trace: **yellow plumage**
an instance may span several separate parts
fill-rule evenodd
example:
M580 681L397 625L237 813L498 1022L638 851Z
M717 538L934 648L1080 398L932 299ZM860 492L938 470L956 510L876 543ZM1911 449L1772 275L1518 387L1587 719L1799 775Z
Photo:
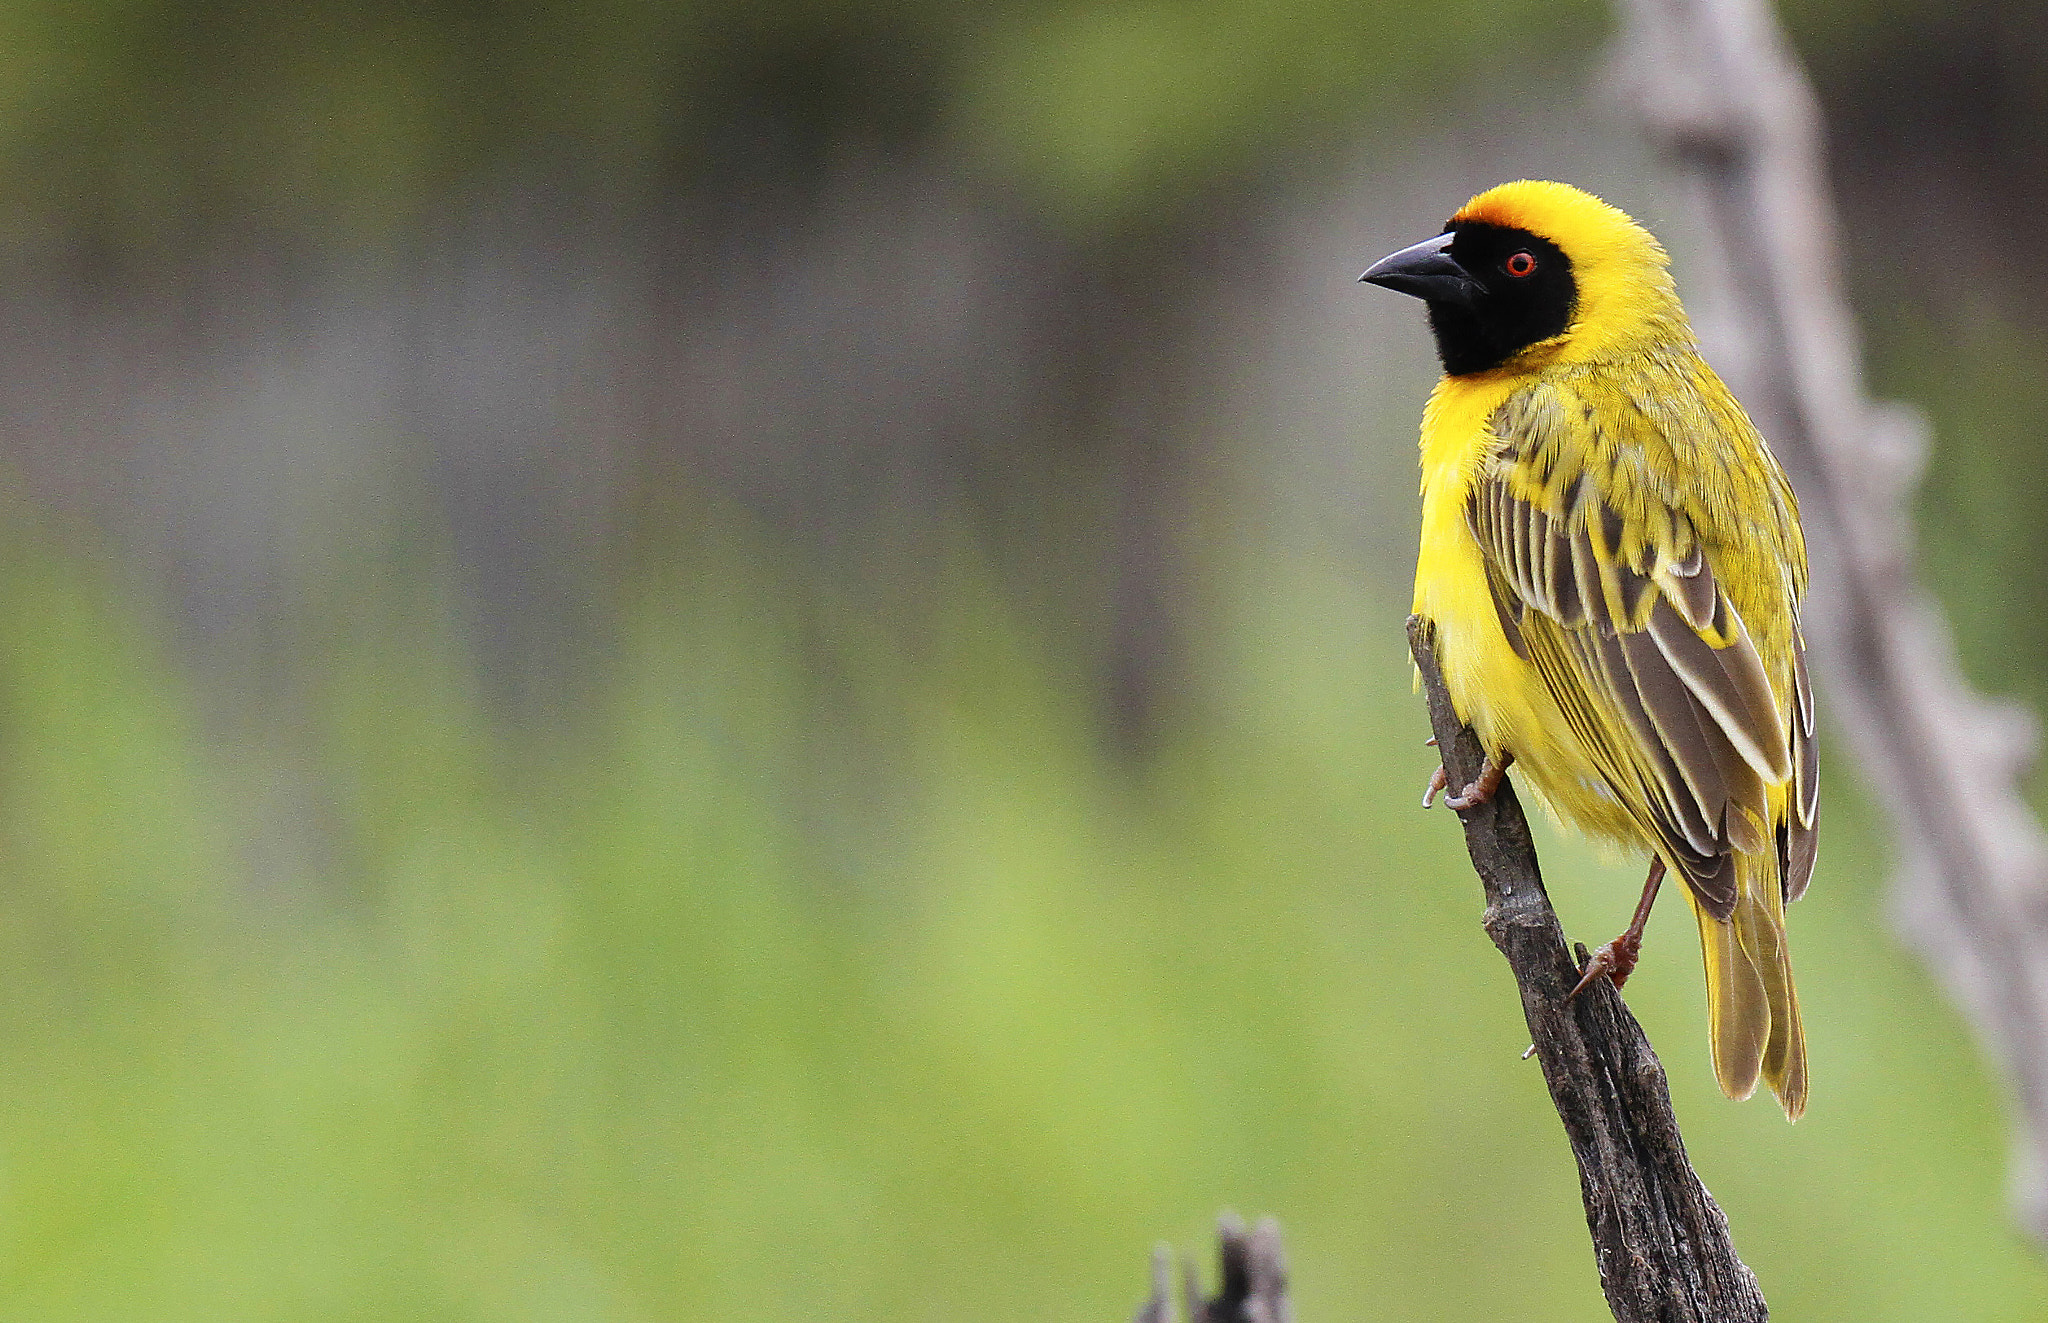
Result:
M1811 871L1817 814L1812 705L1797 614L1807 568L1793 493L1764 441L1697 349L1658 243L1618 209L1559 183L1516 182L1479 195L1453 218L1431 267L1431 312L1448 370L1429 401L1422 426L1422 525L1413 610L1434 621L1448 694L1494 757L1511 756L1520 775L1560 817L1625 850L1658 856L1684 882L1702 934L1715 1075L1730 1097L1747 1097L1761 1076L1795 1119L1807 1095L1804 1041L1784 936L1784 902L1797 897ZM1466 268L1509 254L1457 285L1459 253ZM1553 293L1530 292L1539 268Z

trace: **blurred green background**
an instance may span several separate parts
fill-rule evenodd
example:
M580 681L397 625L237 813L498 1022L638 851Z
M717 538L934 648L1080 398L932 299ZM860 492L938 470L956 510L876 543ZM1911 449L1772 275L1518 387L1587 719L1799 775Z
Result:
M1528 173L1585 182L1656 226L1688 268L1686 203L1596 90L1610 15L1585 2L834 3L260 6L129 2L0 5L0 1047L0 1316L12 1319L1124 1319L1142 1296L1155 1240L1204 1249L1219 1208L1282 1219L1303 1320L1602 1317L1574 1176L1451 818L1414 807L1431 762L1403 648L1417 418L1434 370L1416 309L1351 282L1485 185ZM1801 0L1787 14L1826 101L1874 381L1936 421L1921 541L1984 684L2048 701L2045 271L2030 253L2048 183L2048 17L2018 0ZM2048 1268L2004 1216L2004 1104L1966 1029L1888 927L1886 815L1835 759L1820 877L1792 918L1816 1087L1801 1125L1712 1085L1691 924L1665 911L1628 996L1664 1055L1692 1154L1780 1317L1821 1320L2048 1319ZM1546 872L1574 935L1604 938L1626 919L1639 871L1546 835Z

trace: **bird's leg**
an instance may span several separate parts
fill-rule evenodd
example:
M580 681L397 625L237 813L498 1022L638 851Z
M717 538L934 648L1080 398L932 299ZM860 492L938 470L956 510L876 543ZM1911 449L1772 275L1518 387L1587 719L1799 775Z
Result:
M1490 756L1485 762L1477 779L1467 785L1459 794L1445 797L1447 807L1457 810L1473 808L1488 802L1498 789L1513 758L1512 751L1504 751L1496 756Z
M1597 979L1604 976L1619 990L1636 966L1646 925L1666 871L1663 857L1655 856L1632 920L1624 932L1592 953L1578 983L1565 999L1568 1004Z

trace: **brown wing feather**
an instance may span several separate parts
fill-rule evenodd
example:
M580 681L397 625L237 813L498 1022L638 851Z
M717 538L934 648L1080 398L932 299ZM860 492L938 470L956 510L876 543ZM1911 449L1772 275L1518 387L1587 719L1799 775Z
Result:
M1810 875L1814 781L1811 771L1810 698L1799 661L1800 707L1789 724L1780 712L1761 659L1681 513L1669 512L1686 554L1647 567L1628 564L1620 552L1629 529L1586 480L1578 484L1565 510L1543 510L1515 494L1505 472L1493 472L1476 480L1467 513L1470 526L1485 553L1494 601L1509 641L1537 670L1619 800L1642 818L1708 911L1725 919L1737 901L1730 850L1761 850L1770 836L1766 785L1795 780L1795 802L1779 841L1788 896Z
M1795 640L1793 659L1795 697L1791 741L1794 770L1793 793L1780 831L1781 871L1786 902L1799 899L1807 888L1816 861L1819 796L1815 705L1806 663L1803 641Z

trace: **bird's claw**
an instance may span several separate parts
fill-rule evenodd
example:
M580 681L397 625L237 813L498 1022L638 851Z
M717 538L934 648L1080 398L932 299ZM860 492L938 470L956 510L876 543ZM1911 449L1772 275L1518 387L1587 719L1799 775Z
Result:
M1498 784L1497 777L1492 785L1485 784L1487 779L1483 778L1468 784L1460 794L1446 796L1444 801L1447 807L1457 810L1463 810L1477 807L1489 801Z
M1635 968L1639 958L1641 946L1641 937L1625 933L1595 950L1588 959L1578 982L1564 1000L1569 1004L1599 978L1606 977L1617 990L1621 989Z
M1477 807L1490 801L1498 790L1504 777L1512 756L1503 756L1498 758L1489 757L1483 766L1478 778L1465 786L1459 793L1445 797L1445 805L1455 810L1464 810ZM1424 808L1430 807L1437 793L1448 786L1448 777L1441 765L1432 776L1429 788L1424 797Z

